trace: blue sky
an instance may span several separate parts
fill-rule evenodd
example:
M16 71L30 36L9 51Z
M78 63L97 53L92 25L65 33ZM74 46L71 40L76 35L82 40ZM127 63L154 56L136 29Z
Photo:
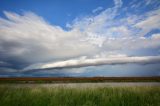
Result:
M160 0L82 0L22 0L2 0L0 4L0 77L23 76L160 76L160 4Z
M20 14L24 12L29 11L33 12L40 16L41 16L47 21L52 24L62 26L64 29L67 22L72 22L76 17L80 17L84 15L92 14L92 10L93 10L99 6L104 8L111 7L114 5L113 1L109 1L101 0L102 1L94 0L71 0L67 1L63 0L38 0L40 1L33 0L35 1L29 0L8 0L3 0L0 5L1 14L0 15L3 16L4 16L3 11L12 11ZM90 4L92 5L89 5Z

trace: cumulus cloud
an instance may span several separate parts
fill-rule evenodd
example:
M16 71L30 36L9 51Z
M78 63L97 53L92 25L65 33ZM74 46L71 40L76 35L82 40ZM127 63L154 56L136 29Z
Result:
M15 13L9 12L4 12L8 20L1 18L0 19L0 53L7 57L17 57L22 59L25 61L35 61L52 59L57 58L72 57L86 54L90 52L94 52L98 49L95 49L95 45L93 45L90 43L80 40L85 38L85 34L77 30L65 31L61 28L60 27L51 25L46 22L40 17L32 13L26 13L23 15L19 15Z
M111 57L102 58L88 59L84 58L71 60L62 61L50 63L41 64L37 64L29 66L24 69L24 71L30 70L43 69L50 69L67 68L71 68L91 66L105 65L109 65L124 64L134 63L137 64L147 64L160 63L160 56L150 56L136 57L120 56L113 57L113 56Z

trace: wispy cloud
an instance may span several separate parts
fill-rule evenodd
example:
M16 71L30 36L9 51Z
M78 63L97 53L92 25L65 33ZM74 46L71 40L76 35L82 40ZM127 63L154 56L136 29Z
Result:
M94 13L95 13L103 9L103 7L98 7L95 9L91 11Z

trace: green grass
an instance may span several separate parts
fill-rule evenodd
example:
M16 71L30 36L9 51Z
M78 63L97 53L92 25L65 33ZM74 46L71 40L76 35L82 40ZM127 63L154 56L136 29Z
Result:
M0 106L160 106L160 87L111 87L95 88L70 88L58 87L54 88L40 87L15 87L8 85L1 85L0 88Z

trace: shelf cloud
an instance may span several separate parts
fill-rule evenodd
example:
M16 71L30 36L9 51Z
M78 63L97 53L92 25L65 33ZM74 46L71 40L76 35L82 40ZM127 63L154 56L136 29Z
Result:
M68 68L75 68L91 66L108 65L126 64L138 64L142 65L145 64L149 64L160 63L160 56L150 56L134 57L122 56L118 56L116 57L112 57L100 58L88 59L84 58L80 59L75 59L63 61L55 62L36 64L29 66L25 68L24 67L24 71L30 70L45 69L51 69Z

